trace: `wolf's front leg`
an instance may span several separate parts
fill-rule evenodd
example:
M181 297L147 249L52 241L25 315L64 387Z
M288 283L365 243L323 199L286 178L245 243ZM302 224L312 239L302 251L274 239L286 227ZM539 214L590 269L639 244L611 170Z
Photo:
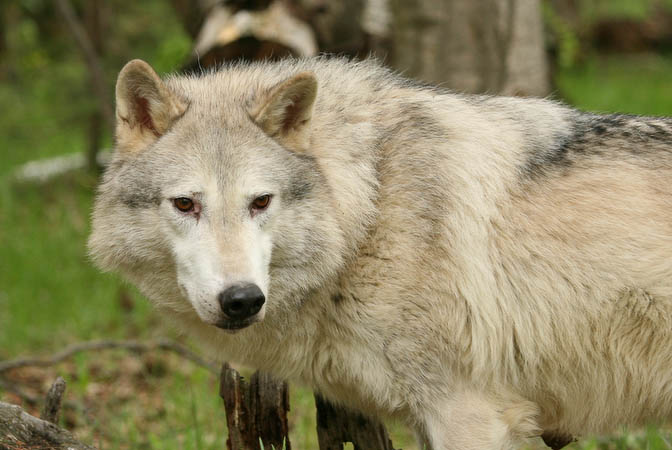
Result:
M427 409L424 415L424 430L422 431L429 446L428 450L509 450L514 448L515 443L525 438L536 436L540 434L537 424L538 409L533 403L523 400L515 401L492 400L479 393L465 392L453 396L450 400L440 405L433 405L429 408L438 406L437 410Z

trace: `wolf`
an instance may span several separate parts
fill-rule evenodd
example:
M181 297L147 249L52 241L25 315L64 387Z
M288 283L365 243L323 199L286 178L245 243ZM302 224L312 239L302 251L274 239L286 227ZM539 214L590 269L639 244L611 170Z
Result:
M217 356L310 385L328 399L376 416L401 418L415 428L422 442L432 450L509 449L539 434L556 449L582 434L607 431L624 424L635 426L672 417L672 120L664 118L588 114L549 100L462 95L407 80L374 62L321 58L227 65L216 71L160 78L147 63L134 59L121 70L116 87L116 150L102 180L95 203L89 247L94 262L104 270L120 272L165 313Z

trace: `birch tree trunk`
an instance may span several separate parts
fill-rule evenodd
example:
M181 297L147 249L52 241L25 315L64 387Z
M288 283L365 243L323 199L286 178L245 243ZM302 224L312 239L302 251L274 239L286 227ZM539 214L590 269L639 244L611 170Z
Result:
M407 75L430 83L465 92L529 96L543 96L548 94L550 89L547 58L544 47L544 38L540 4L538 0L391 0L393 53L391 61L393 66Z

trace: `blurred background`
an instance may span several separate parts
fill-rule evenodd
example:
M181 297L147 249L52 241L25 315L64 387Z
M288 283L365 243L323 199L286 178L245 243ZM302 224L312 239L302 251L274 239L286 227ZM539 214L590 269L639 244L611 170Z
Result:
M0 2L0 361L28 355L50 356L72 343L94 339L153 340L161 335L191 345L167 326L135 290L111 275L97 273L88 260L85 245L94 190L112 144L114 81L119 70L128 59L145 58L159 73L197 71L228 60L308 56L324 52L361 58L373 55L405 75L458 91L555 98L585 110L672 116L672 0L141 0L4 0ZM41 400L57 374L68 382L67 400L59 423L81 439L104 449L166 448L207 449L224 448L226 437L225 417L215 374L168 351L134 352L113 350L79 353L60 364L0 372L0 399L39 412ZM672 440L665 427L653 426L645 430L626 430L615 436L586 438L572 447L584 449L670 449ZM292 385L290 421L292 443L296 449L316 449L314 400L311 391ZM396 447L417 449L411 434L399 424L388 424Z

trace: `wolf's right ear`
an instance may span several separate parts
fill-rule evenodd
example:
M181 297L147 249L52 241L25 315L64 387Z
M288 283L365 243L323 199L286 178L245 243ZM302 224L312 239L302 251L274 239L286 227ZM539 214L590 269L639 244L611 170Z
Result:
M317 91L317 82L313 73L302 72L274 86L269 92L257 99L254 104L248 110L251 117L266 134L277 139L290 148L302 151L307 148L310 136L310 122Z
M116 87L116 138L118 151L131 154L145 148L156 140L168 130L174 121L184 113L188 105L169 91L163 82L149 64L141 60L135 59L126 64L118 76Z

